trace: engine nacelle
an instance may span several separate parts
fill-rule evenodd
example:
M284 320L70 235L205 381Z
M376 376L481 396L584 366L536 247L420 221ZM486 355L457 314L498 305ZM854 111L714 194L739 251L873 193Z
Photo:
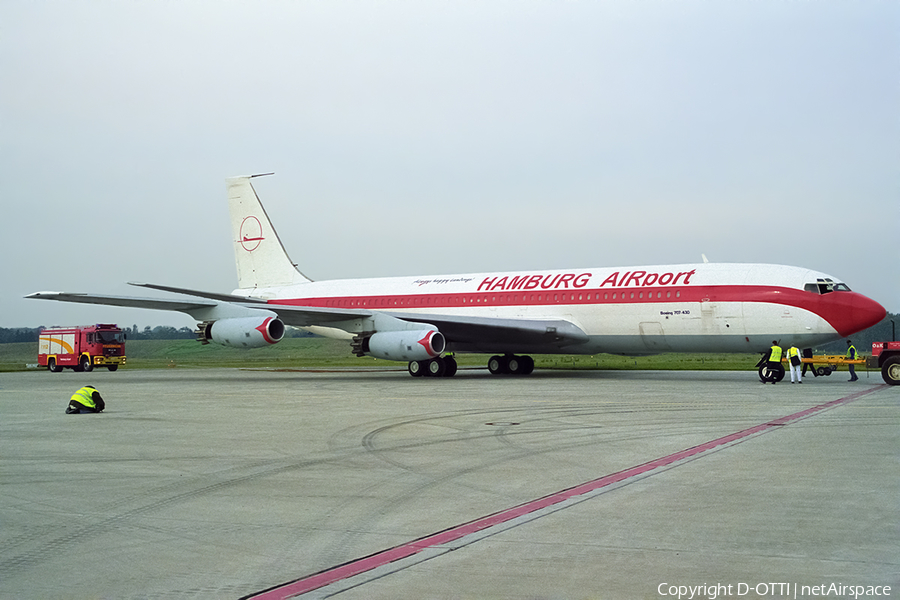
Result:
M444 350L446 345L444 336L438 330L408 330L406 331L394 331L378 332L369 337L366 353L372 356L388 360L401 361L411 361L426 360L440 355Z
M285 326L279 318L260 316L256 317L229 318L199 323L197 332L199 342L206 344L211 341L221 345L242 348L251 348L262 347L276 343L283 338L285 331Z

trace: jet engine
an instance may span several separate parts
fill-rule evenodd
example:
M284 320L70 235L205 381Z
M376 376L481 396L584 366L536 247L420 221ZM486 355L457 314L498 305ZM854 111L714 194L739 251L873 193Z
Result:
M438 330L407 330L405 331L388 331L375 333L368 338L367 343L366 353L377 358L398 361L411 361L426 360L440 355L445 349L445 338Z
M274 344L283 338L285 331L285 326L280 319L273 317L251 317L229 318L199 323L196 333L200 342L204 344L211 342L226 346L241 348L254 348Z

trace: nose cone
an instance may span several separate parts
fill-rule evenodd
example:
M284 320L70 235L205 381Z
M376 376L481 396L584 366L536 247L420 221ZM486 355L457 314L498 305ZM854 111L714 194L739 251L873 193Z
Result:
M886 309L875 301L861 294L853 292L832 292L826 296L833 305L828 321L842 337L847 337L857 332L868 328L880 322L886 315Z

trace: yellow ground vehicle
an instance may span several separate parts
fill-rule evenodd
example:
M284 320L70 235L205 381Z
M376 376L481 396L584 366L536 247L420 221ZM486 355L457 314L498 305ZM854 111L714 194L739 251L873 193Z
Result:
M806 364L811 364L817 375L822 376L826 376L837 370L839 365L866 365L866 358L859 358L851 360L842 355L815 355L811 358L801 358L802 362Z
M801 358L802 363L811 365L817 376L827 376L838 369L840 365L866 365L866 360L863 356L852 360L843 355L815 355L811 358ZM784 378L787 368L785 365L789 365L789 360L786 355L781 358L782 365L777 369L769 369L766 362L762 360L758 364L760 379L765 382L779 382Z

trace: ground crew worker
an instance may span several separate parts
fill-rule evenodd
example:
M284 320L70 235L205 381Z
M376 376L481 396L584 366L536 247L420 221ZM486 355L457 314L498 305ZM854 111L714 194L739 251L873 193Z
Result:
M791 384L795 383L795 372L797 383L802 383L801 366L802 364L800 352L795 346L789 348L787 355L790 367L791 377Z
M105 408L105 403L100 394L93 386L85 386L76 391L72 396L66 410L66 414L85 414L102 412Z
M773 385L778 382L776 380L776 375L783 367L780 365L783 352L777 341L773 340L772 345L767 356L765 357L767 378L763 379L763 384L768 380L772 381Z
M848 339L847 342L848 348L846 356L847 360L854 360L858 359L858 354L856 349L852 344L851 340ZM852 378L847 381L852 382L859 380L855 372L855 364L849 364L848 366L851 377Z
M808 363L804 362L802 368L802 375L805 376L808 368L810 369L814 377L818 376L816 369L813 363ZM812 359L813 357L812 348L807 348L802 351L802 358Z

